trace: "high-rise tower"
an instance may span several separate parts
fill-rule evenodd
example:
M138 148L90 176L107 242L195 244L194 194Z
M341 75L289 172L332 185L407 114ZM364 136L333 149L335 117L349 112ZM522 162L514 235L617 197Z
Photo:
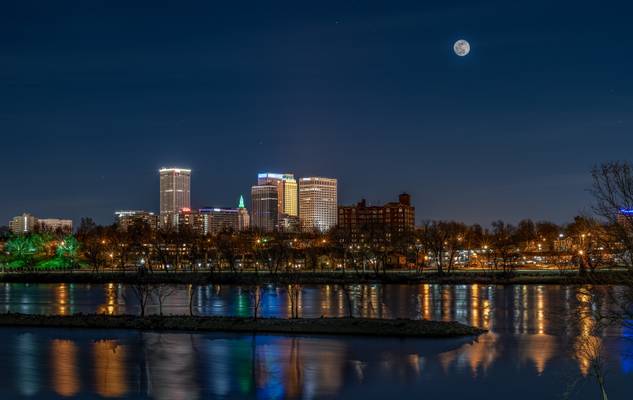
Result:
M190 200L190 188L191 170L180 168L162 168L159 170L160 178L160 208L161 224L169 224L173 223L173 218L181 209L190 209L191 205Z
M306 177L299 180L299 213L300 223L302 231L307 232L316 230L324 233L337 225L337 180L332 178L318 177Z
M297 182L293 174L263 173L258 173L258 185L274 185L277 187L278 195L278 209L279 213L294 217L298 216L298 201Z
M278 187L274 184L252 185L251 194L251 201L252 211L251 222L254 227L266 232L271 232L277 229L279 220L278 205Z

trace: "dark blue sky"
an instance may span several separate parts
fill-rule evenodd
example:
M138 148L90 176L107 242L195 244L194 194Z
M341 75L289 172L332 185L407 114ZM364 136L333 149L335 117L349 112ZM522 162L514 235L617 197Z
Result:
M633 141L633 59L630 16L633 8L624 2L504 1L287 1L230 2L202 1L0 1L0 115L1 157L0 223L25 210L43 217L95 217L98 222L110 223L114 209L158 209L158 167L175 165L193 168L192 205L233 205L242 193L246 195L260 170L338 177L340 203L352 203L364 197L373 202L392 200L401 190L412 193L419 220L428 218L455 219L486 224L499 218L515 221L524 217L565 221L589 206L590 167L602 161L629 158ZM452 43L461 37L471 42L471 54L461 59L452 53Z

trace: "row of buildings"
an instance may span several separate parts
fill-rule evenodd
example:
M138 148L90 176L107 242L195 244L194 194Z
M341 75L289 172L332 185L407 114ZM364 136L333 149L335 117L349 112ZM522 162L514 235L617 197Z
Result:
M293 174L259 173L257 184L251 187L252 218L253 226L261 230L270 232L276 230L282 231L325 232L337 225L337 180L332 178L318 177L306 177L296 180Z
M245 230L251 227L266 232L280 231L299 232L326 232L337 226L343 231L356 238L360 232L375 229L395 233L414 229L415 219L415 211L407 194L401 194L398 201L379 206L367 206L365 199L353 206L338 206L338 184L337 179L325 177L307 177L295 178L294 174L286 173L259 173L256 182L251 188L251 212L246 208L243 196L240 196L238 207L208 207L193 209L191 203L191 170L182 168L161 168L159 172L160 176L160 211L159 215L144 211L121 211L116 213L119 224L126 229L134 220L143 220L153 227L160 226L170 226L180 229L187 227L197 233L206 234L214 234L226 228L236 231Z
M143 210L124 210L115 212L115 219L121 229L126 230L138 222L143 222L151 228L170 227L180 231L187 229L198 234L215 234L223 230L243 231L252 227L264 232L282 231L293 232L327 232L337 226L353 238L372 230L380 230L390 234L414 229L415 211L407 194L400 195L399 201L379 206L368 206L364 200L353 206L338 206L338 179L323 177L305 177L297 178L291 173L259 173L256 182L251 188L251 213L247 208L243 196L240 196L237 207L211 207L193 208L191 202L191 170L183 168L160 168L159 173L160 189L159 214ZM10 230L17 235L40 230L72 232L72 220L38 219L28 213L14 218L10 223Z
M59 233L68 234L73 232L73 221L68 219L46 218L39 218L28 213L23 213L23 214L15 217L9 221L9 230L14 234L18 235L33 232L40 232Z
M306 177L296 180L293 174L265 173L258 174L257 181L251 188L251 213L246 209L242 195L237 208L227 208L209 207L193 209L191 205L191 170L180 168L161 168L159 172L160 176L160 213L156 218L156 224L180 228L187 226L199 233L216 233L223 229L244 230L252 227L266 232L279 231L314 231L325 232L337 225L337 180L332 178L318 177ZM153 214L142 211L123 211L117 213L118 221L124 226L134 219L150 220L154 218Z

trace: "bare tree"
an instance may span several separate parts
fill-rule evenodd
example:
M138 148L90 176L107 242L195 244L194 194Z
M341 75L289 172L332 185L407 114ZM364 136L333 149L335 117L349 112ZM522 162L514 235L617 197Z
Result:
M594 210L605 222L604 228L613 246L608 251L616 256L614 261L626 267L629 272L621 275L619 285L609 287L607 292L610 304L607 311L598 316L600 322L610 325L623 326L627 328L633 328L633 289L633 167L630 163L620 162L609 162L596 167L592 170L593 184L591 191L595 199Z
M511 225L499 220L492 223L492 231L490 235L490 247L492 255L492 261L495 266L501 265L503 272L509 272L511 267L511 262L514 260L518 253L517 249L516 228Z
M301 285L297 283L292 283L288 285L288 295L291 307L291 318L299 318L299 300L301 292Z
M602 400L608 400L605 380L607 368L607 354L603 346L602 333L601 331L605 328L600 315L601 304L598 300L598 294L594 287L588 285L578 289L577 294L577 298L579 302L576 314L578 318L576 321L578 332L573 345L573 352L574 358L578 361L582 376L590 376L595 379L600 389Z
M250 287L247 289L250 300L253 307L253 319L256 320L259 318L260 311L263 295L262 290L259 286L255 285Z
M174 294L176 290L175 286L171 284L160 283L152 286L152 291L158 302L159 308L159 315L163 317L163 305L167 298Z
M595 200L593 208L597 215L603 218L617 244L618 262L633 270L633 167L630 163L620 162L609 162L593 168L592 172L593 182L591 191Z
M347 305L348 317L349 318L354 318L353 311L352 290L351 285L345 284L341 284L340 287L343 293L344 298Z
M606 369L606 354L603 348L602 341L600 337L593 335L581 335L576 343L575 350L577 359L591 376L595 379L599 386L602 400L608 400L605 383Z
M452 271L459 251L461 249L466 231L465 225L452 221L426 221L420 231L420 238L424 248L430 253L439 274Z
M195 300L195 295L197 291L197 284L190 284L188 288L189 289L188 294L189 302L188 300L189 315L193 317L194 313L193 311Z
M92 267L94 272L98 274L100 266L104 265L106 261L106 255L105 251L107 242L105 233L105 229L101 226L97 226L91 218L82 218L81 223L76 235L77 240L80 242L80 250L83 257Z
M133 298L139 306L140 312L140 316L144 318L145 314L147 305L150 303L152 295L152 288L148 284L142 283L135 283L128 286ZM127 294L123 295L127 303L128 298Z

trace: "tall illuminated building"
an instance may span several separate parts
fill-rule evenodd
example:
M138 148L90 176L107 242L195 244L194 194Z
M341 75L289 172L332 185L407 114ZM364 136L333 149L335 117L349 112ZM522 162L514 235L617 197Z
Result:
M250 216L247 209L245 205L243 196L240 196L238 207L238 230L243 231L249 229L250 225Z
M173 218L182 209L191 209L190 198L190 188L191 170L180 168L163 168L159 169L160 179L160 220L161 224L174 224Z
M332 178L318 177L304 177L299 180L299 215L301 230L305 232L317 231L321 232L325 232L336 226L337 222L337 180Z
M271 232L277 229L279 219L278 204L278 185L270 183L272 184L254 185L251 189L251 201L252 209L251 224L257 229L259 229L265 232Z
M298 187L297 182L293 174L263 173L258 173L258 185L274 185L277 187L278 195L278 209L280 214L284 214L290 216L298 216L298 195L297 191Z

